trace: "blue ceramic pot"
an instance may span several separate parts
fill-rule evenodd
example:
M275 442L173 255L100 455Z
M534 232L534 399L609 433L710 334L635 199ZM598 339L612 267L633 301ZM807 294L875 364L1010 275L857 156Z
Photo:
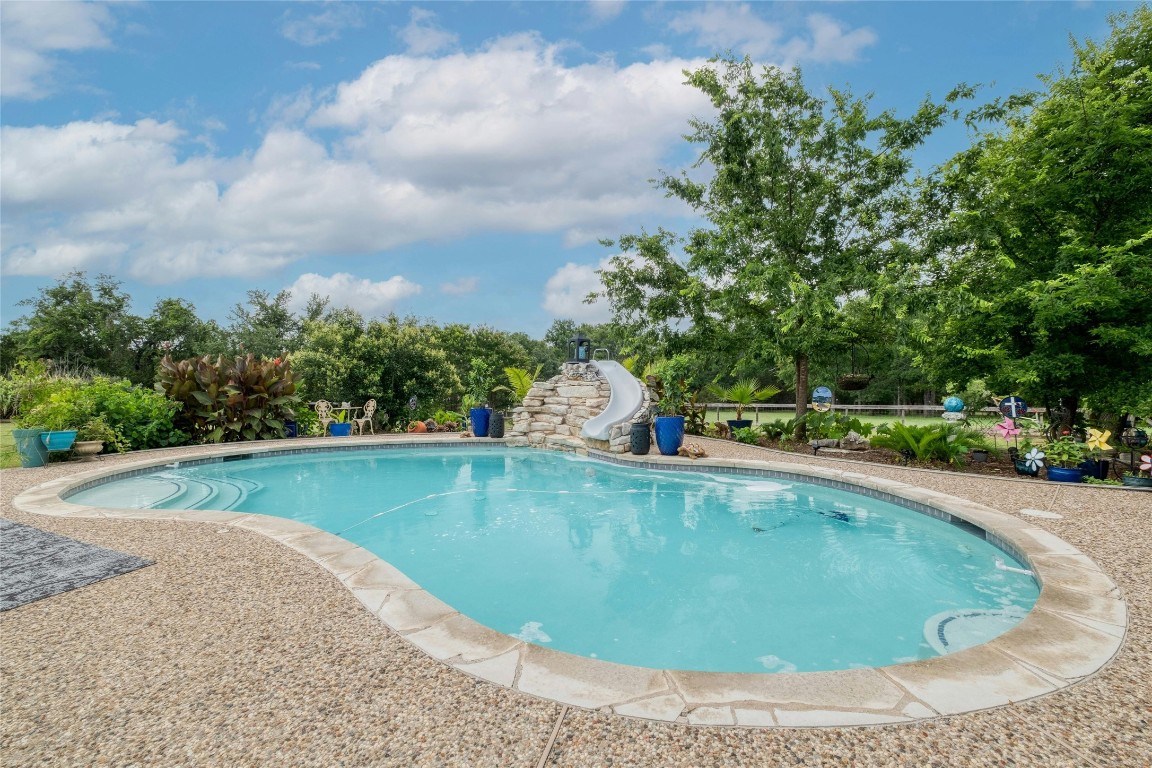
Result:
M472 432L475 437L487 437L489 430L489 422L492 411L488 408L472 408L470 411L470 420L472 428Z
M753 421L750 419L741 419L739 420L728 420L727 423L728 427L732 430L743 428L751 428Z
M1086 477L1091 477L1100 480L1104 480L1108 478L1109 464L1109 460L1098 460L1090 459L1080 463L1080 467Z
M334 437L345 437L350 436L352 424L349 422L334 422L329 425L329 432Z
M671 456L676 455L683 442L685 427L685 416L656 416L654 428L657 447L662 455Z
M1083 482L1084 471L1078 467L1074 468L1052 467L1047 467L1047 479L1051 481L1074 483L1079 483Z

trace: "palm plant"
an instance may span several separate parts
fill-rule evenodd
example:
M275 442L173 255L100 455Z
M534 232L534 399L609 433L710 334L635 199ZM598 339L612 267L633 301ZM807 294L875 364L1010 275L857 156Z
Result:
M510 386L501 385L494 388L493 391L507 391L513 393L517 403L522 402L539 376L543 366L539 364L533 373L526 369L514 367L507 367L503 369Z
M754 402L766 400L779 393L782 389L770 386L761 388L754 379L744 379L738 381L727 389L714 386L710 388L710 392L721 401L733 403L736 407L736 420L742 420L744 410Z

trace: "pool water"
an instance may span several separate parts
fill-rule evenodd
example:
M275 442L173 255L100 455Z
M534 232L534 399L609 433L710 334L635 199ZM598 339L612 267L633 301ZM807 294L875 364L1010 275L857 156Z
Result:
M1020 562L972 533L915 511L861 495L809 484L736 475L645 471L552 452L494 449L392 449L280 456L165 468L157 473L114 481L71 495L67 501L98 506L229 509L292 518L339 535L376 553L437 597L482 624L533 643L584 656L645 667L738 672L812 671L881 666L927 658L989 640L1017 624L1038 598L1039 586Z

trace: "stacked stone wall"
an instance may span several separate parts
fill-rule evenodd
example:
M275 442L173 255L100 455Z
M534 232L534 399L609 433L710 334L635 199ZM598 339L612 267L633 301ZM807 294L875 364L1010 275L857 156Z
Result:
M586 440L580 435L584 423L604 411L611 397L611 386L595 366L588 363L566 363L558 376L547 381L535 382L521 405L514 410L511 428L506 436L508 443L583 453L590 447L620 453L628 450L631 424L627 423L613 426L608 441ZM644 406L639 413L647 414L648 394L645 387Z

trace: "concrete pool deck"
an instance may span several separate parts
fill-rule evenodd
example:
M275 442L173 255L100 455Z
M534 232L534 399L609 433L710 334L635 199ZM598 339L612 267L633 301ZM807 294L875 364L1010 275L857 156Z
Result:
M12 506L21 490L97 467L75 464L3 472L3 516L156 560L152 567L3 614L5 701L2 745L6 764L28 764L59 754L63 764L88 762L81 754L106 755L109 763L463 765L802 765L806 764L1077 765L1145 765L1152 761L1149 739L1149 588L1152 494L918 471L783 454L731 443L704 441L713 457L799 463L878 478L882 486L915 485L922 500L941 492L1006 512L998 526L1048 549L1032 559L1055 603L1035 613L1042 618L1005 646L976 648L936 660L876 670L784 676L734 675L723 692L684 672L629 679L635 672L570 674L571 657L532 646L506 647L506 639L421 596L348 545L308 531L270 530L276 541L253 531L264 524L233 513L191 526L162 512L145 512L149 519L71 519L28 514ZM772 729L697 727L617 716L600 708L643 717L718 724L775 725ZM784 726L893 721L933 717L871 728L798 729ZM481 677L517 687L497 687L429 658L405 640ZM147 458L142 454L99 461L102 472ZM950 712L1018 701L1047 693L1024 703L947 717ZM216 451L197 447L160 454L167 459ZM397 628L404 640L361 607L357 597ZM800 690L786 678L825 678ZM459 643L461 636L488 652L479 656ZM938 685L950 675L962 684L948 692ZM1127 623L1116 611L1121 594L1128 605ZM393 590L409 593L386 611ZM1094 572L1077 550L1101 566L1106 576ZM519 692L558 697L574 707ZM1096 671L1124 639L1116 659ZM927 673L911 669L941 661Z

